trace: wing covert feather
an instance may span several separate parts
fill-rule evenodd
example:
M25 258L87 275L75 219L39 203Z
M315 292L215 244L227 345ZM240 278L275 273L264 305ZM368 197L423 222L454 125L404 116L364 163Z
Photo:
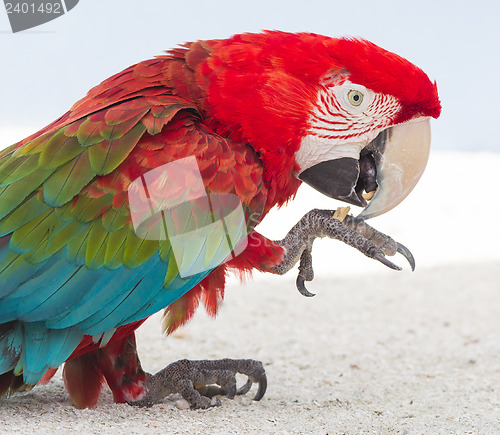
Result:
M69 112L49 129L0 152L0 322L18 321L27 326L23 329L14 328L11 336L4 339L15 348L27 349L15 365L17 372L24 370L26 380L37 381L49 367L60 364L70 355L84 335L98 335L148 316L170 304L200 282L211 270L182 278L169 240L147 240L134 233L126 191L134 179L159 166L195 155L207 192L238 194L246 214L264 207L266 191L262 183L260 161L248 146L233 143L212 133L203 126L194 106L179 97L167 95L149 95L106 106L101 105L95 112L80 111L80 118ZM195 245L185 250L184 261L195 262L197 256ZM206 264L218 253L220 245L207 248Z

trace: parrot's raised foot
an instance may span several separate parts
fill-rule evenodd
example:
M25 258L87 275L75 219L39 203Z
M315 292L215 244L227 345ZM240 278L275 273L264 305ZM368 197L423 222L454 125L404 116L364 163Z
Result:
M146 394L142 399L128 403L139 406L151 406L162 401L167 396L174 393L180 393L193 409L200 408L205 409L212 406L220 406L220 399L214 402L210 399L217 395L224 395L231 399L236 395L246 394L250 390L253 383L258 383L258 390L253 400L259 401L264 396L267 386L267 380L264 368L261 362L249 359L238 359L206 360L192 361L184 359L174 362L154 375L147 374L146 381ZM248 380L241 388L237 389L236 378L237 373L248 376Z
M300 258L299 271L296 283L297 288L302 295L310 297L315 295L308 291L305 285L305 281L311 281L314 277L311 252L313 243L316 238L328 237L339 240L355 248L363 254L380 262L390 268L396 270L401 270L401 267L388 260L385 256L392 256L399 253L405 257L414 271L415 267L415 260L409 249L386 235L366 224L364 220L351 216L347 216L341 221L334 216L334 211L314 209L307 213L289 232L285 238L276 242L285 248L285 255L282 263L274 267L274 271L279 274L284 274L294 266Z
M303 296L310 297L315 296L315 294L308 291L305 285L305 281L311 281L314 277L314 273L312 265L312 258L311 249L305 248L301 255L299 266L299 273L297 277L296 284L299 291Z
M404 256L409 263L411 267L412 271L414 271L416 266L414 258L410 250L403 245L399 243L397 243L397 252Z
M415 260L410 250L400 243L396 242L389 236L377 230L370 226L362 219L351 216L346 216L344 223L358 233L382 249L385 255L392 256L398 253L404 256L410 265L412 271L415 271ZM397 270L402 270L399 266L394 265L390 266L388 266Z

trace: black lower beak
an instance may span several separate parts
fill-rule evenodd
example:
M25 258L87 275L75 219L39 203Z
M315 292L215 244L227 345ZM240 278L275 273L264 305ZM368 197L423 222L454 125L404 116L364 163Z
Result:
M376 181L376 167L375 162L371 154L363 154L359 160L347 157L321 162L303 171L299 176L300 179L327 196L358 206L364 207L368 204L362 195L363 191L368 192L376 190L377 186Z
M360 170L359 161L353 158L344 157L338 159L321 162L311 167L300 173L299 178L323 194L332 198L338 199L357 206L365 206L366 202L363 197L358 196L355 189L359 175Z

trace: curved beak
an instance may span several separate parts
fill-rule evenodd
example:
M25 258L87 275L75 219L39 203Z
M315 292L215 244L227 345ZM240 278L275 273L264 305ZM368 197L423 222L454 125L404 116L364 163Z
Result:
M389 128L380 134L382 140L375 139L375 146L373 150L373 156L377 169L376 182L378 186L371 200L358 216L362 219L368 219L382 214L392 209L404 200L413 189L421 177L428 161L430 149L430 118L420 118Z
M405 199L415 186L422 175L429 157L430 147L430 118L420 118L388 128L380 133L377 137L362 150L359 160L351 157L345 157L321 162L301 172L297 177L327 196L359 206L365 207L357 217L364 220L380 215L392 209Z

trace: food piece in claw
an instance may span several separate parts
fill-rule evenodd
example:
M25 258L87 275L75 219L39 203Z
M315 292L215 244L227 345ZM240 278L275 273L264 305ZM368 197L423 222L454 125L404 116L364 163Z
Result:
M339 213L328 210L312 210L310 214L317 214L323 217L337 221L337 229L334 234L328 234L329 237L336 238L349 244L348 240L356 235L360 239L353 246L368 256L395 270L401 270L401 268L386 258L385 255L392 256L399 253L405 257L411 266L412 272L415 268L415 259L407 247L395 241L390 237L368 225L364 220L349 215L344 218L342 223L335 217ZM298 291L304 296L311 297L316 294L309 292L305 285L305 281L311 281L314 276L311 253L312 243L304 248L300 257L299 272L296 282ZM317 237L322 237L326 235L324 231L317 232ZM328 226L328 220L323 220L322 226ZM345 234L349 235L346 240ZM309 214L302 218L306 218Z
M376 244L380 243L383 247L388 244L383 241L390 238L372 229L373 233L382 235L372 241L345 223L349 216L342 222L335 218L333 210L324 210L314 209L304 215L282 240L274 242L284 248L284 254L282 262L272 268L273 272L281 275L287 272L300 260L299 275L297 282L298 290L306 294L304 282L312 280L313 276L311 251L313 243L316 238L327 237L341 241L356 249L365 255L376 260L393 269L400 270L401 268L384 257L388 254L393 255L398 252L396 248L385 252L383 248ZM360 220L358 225L367 233L369 226ZM393 240L392 245L397 246Z
M410 251L403 245L396 242L386 235L365 224L364 220L380 215L392 209L405 199L418 182L426 166L430 150L430 119L426 117L419 117L384 130L360 152L359 160L344 158L322 162L300 173L298 177L325 195L356 205L365 206L358 217L339 218L339 212L333 216L381 249L384 253L366 254L395 270L402 270L384 256L400 253L408 260L413 271L415 267L415 261ZM312 280L313 275L311 255L312 241L307 246L300 257L299 273L296 284L300 293L308 297L315 296L305 288L305 281ZM324 236L316 233L316 237Z

